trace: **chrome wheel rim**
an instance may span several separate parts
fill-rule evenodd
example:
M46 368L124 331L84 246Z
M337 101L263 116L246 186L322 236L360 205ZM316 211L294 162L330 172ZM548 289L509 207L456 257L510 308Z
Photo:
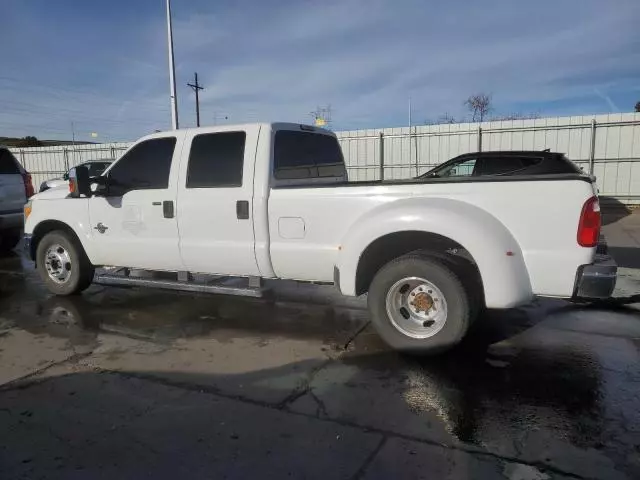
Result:
M386 295L386 308L388 316L392 324L398 331L407 336L418 339L428 338L436 334L444 327L447 317L447 303L441 290L434 283L419 277L406 277L393 284Z
M45 254L44 264L50 279L57 283L61 284L67 282L71 276L72 268L71 258L69 252L64 247L59 244L54 244L48 248Z

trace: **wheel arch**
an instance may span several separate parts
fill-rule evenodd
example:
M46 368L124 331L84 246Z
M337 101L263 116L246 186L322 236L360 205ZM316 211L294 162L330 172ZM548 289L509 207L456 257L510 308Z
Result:
M29 255L32 260L36 262L36 254L39 243L43 239L45 235L53 231L62 231L68 234L86 256L81 240L74 229L66 223L58 220L45 220L36 225L33 231L29 251Z
M427 256L433 257L442 261L455 269L466 269L474 274L473 280L478 282L482 287L482 280L475 260L467 250L460 244L452 239L436 233L414 230L389 233L377 238L368 245L361 254L357 267L355 285L357 296L367 292L374 276L380 268L394 259L408 254L420 252Z
M365 292L367 284L381 262L379 252L383 252L382 258L388 260L418 250L434 251L443 258L451 258L446 249L461 247L464 254L459 261L466 261L477 269L483 288L487 307L504 308L526 303L533 297L529 276L519 244L508 229L496 218L481 208L456 200L437 198L413 198L388 203L369 212L354 224L343 240L338 261L340 288L344 295L358 295ZM388 259L387 250L396 256ZM373 265L369 263L374 258Z

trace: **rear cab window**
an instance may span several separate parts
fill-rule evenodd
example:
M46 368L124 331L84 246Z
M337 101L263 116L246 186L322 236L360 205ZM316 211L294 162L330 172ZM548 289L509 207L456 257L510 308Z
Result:
M273 152L274 157L273 174L276 185L300 185L341 181L347 181L347 175L341 148L335 136L308 131L279 130L275 132Z

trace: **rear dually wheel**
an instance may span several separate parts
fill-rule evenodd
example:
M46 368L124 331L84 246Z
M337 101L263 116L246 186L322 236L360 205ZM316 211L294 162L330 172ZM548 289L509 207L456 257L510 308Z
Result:
M396 350L419 354L432 354L441 352L459 343L465 334L472 320L473 308L468 289L464 286L461 278L444 262L418 253L413 253L400 257L388 263L377 272L369 289L368 305L373 324L383 340Z

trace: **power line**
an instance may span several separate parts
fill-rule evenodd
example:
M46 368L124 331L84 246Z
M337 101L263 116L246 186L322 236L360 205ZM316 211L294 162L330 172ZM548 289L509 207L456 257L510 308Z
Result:
M3 110L0 114L0 118L4 118L10 120L17 124L21 124L22 120L13 120L11 116L16 115L25 116L32 120L39 119L43 117L50 118L55 118L58 122L49 120L39 123L43 124L54 123L58 123L62 117L73 118L84 123L103 124L103 123L124 125L125 124L134 124L143 125L163 123L158 121L166 112L158 112L156 114L145 117L133 117L126 115L119 119L113 117L115 116L96 116L84 114L77 111L64 110L56 111L40 111L14 107Z
M19 122L19 125L15 122L0 120L0 135L5 136L25 136L16 132L24 132L25 135L34 135L41 137L49 133L54 133L63 135L68 137L71 132L69 128L61 127L66 122L58 122L54 125L48 124L40 124ZM139 132L151 132L159 128L160 123L143 125L137 124L104 125L105 129L100 129L104 135L109 135L110 137L123 136L134 138L141 136L137 133L132 133L132 128ZM85 136L96 129L91 129L81 128L81 132Z
M65 111L77 113L87 112L86 107L87 103L79 99L75 99L64 103L71 104L72 108L59 106L51 104L46 104L30 102L26 102L18 100L2 98L0 96L0 104L4 106L9 106L28 107L38 111L49 110L60 112ZM116 110L122 108L124 103L128 103L130 107L139 113L144 111L164 113L169 109L165 106L150 104L145 104L145 102L133 102L123 101L114 103L106 102L99 104L100 109L109 108ZM78 104L78 108L73 108L74 104ZM96 109L95 103L91 102Z
M72 88L57 86L53 87L49 85L30 82L26 82L22 79L0 76L0 84L3 80L16 84L14 85L4 85L2 88L3 91L10 89L18 90L23 92L27 89L31 92L34 90L39 90L49 95L60 96L60 94L68 94L74 97L83 96L89 96L101 100L107 100L111 99L117 102L124 101L119 98L111 97L107 97L102 93L96 93L95 88L88 89ZM153 100L159 105L166 106L166 103L160 99Z
M186 84L194 90L196 99L196 123L197 127L200 127L200 121L199 98L199 91L204 89L203 87L199 85L198 80L198 76L197 72L194 73L195 79L194 84L188 83Z
M166 122L157 120L139 121L121 121L108 119L100 120L87 119L79 116L70 116L60 117L56 120L49 119L42 121L34 116L26 119L28 121L20 120L14 120L10 118L0 117L0 123L16 126L37 126L41 127L54 126L54 127L63 123L65 124L72 119L77 122L89 128L95 129L97 125L112 128L122 126L122 127L131 126L153 127L157 128L159 124L162 125Z

